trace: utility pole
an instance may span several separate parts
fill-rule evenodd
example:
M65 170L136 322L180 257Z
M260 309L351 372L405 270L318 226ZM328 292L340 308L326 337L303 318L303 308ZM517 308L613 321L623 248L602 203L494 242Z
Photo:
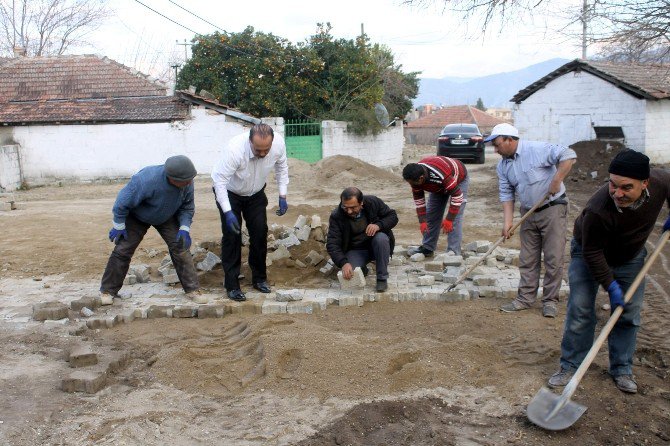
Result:
M192 43L187 42L185 38L184 41L184 43L180 43L177 39L175 44L179 45L183 45L184 47L185 54L184 61L185 63L188 59L188 47L193 45L192 44Z
M364 29L364 25L365 24L361 23L361 37L364 37L365 35Z
M588 21L588 0L583 0L581 20L582 22L582 59L586 61L587 53L587 43Z
M176 86L178 71L178 67L179 69L181 65L179 64L170 65L172 66L170 67L173 68L175 73L175 84Z

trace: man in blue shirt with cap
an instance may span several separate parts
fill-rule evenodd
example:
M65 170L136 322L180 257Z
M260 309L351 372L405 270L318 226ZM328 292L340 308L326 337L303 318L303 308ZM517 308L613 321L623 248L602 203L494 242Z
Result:
M168 246L169 253L184 291L196 303L206 303L206 298L200 294L198 278L189 249L191 244L190 229L195 209L193 180L197 172L191 160L182 154L167 159L164 165L151 166L141 169L119 193L113 208L113 226L109 233L109 240L116 243L103 275L100 289L102 302L111 304L112 297L117 297L129 268L132 256L150 227L154 226Z
M516 299L500 308L505 312L514 312L530 308L534 304L538 293L542 254L544 255L543 302L542 314L546 317L556 317L558 297L562 279L567 226L567 204L566 189L563 181L575 162L577 154L569 148L544 142L521 140L517 129L508 123L495 125L485 143L490 141L502 158L497 167L500 200L503 204L504 220L502 235L507 238L511 237L515 197L519 198L521 214L525 214L549 192L548 198L520 226L521 250L519 260L520 280Z

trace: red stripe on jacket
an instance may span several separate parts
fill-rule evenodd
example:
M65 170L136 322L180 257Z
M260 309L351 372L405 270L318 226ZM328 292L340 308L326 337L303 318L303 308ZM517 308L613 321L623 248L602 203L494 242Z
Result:
M459 211L464 199L463 194L458 185L467 178L467 171L463 163L458 160L442 156L430 156L420 160L418 164L424 166L429 173L423 185L411 187L418 217L420 222L425 222L426 216L426 205L425 192L446 194L451 196L449 209L446 218L451 221L455 218Z

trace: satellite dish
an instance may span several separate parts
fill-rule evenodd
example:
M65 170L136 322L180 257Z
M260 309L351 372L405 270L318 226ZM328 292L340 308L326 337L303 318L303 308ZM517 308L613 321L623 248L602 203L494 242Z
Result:
M381 103L376 103L374 107L375 115L377 120L382 127L389 127L389 115L387 110L385 106Z

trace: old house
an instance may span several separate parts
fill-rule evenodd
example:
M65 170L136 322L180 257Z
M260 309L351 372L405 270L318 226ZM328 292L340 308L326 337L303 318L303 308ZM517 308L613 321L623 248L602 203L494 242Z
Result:
M474 107L466 105L452 106L434 110L415 120L410 122L406 126L404 131L406 143L413 144L436 145L438 136L445 125L462 123L477 124L482 134L488 134L494 126L505 121L490 115Z
M166 96L166 85L105 57L83 55L81 56L18 57L0 60L0 188L14 189L21 184L36 185L63 179L92 180L99 178L127 177L146 165L159 164L173 154L184 154L191 157L200 173L208 173L218 158L223 142L244 130L244 126L259 120L189 92L178 92L173 96Z
M654 163L670 163L670 149L667 143L670 137L670 65L656 65L574 60L555 70L517 93L511 100L516 104L514 112L515 124L524 138L549 141L567 145L580 141L599 138L621 140L629 147L647 154Z

